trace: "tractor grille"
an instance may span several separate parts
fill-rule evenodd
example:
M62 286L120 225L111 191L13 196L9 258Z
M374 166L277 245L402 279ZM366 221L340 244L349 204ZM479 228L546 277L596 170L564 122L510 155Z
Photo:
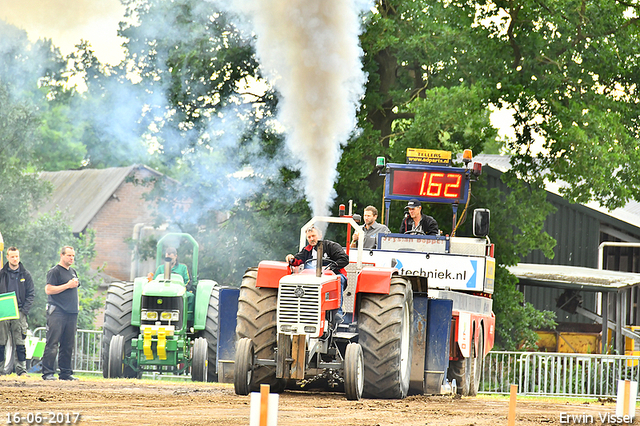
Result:
M157 320L146 320L141 317L141 324L145 324L165 326L171 325L174 326L176 331L182 329L184 310L183 297L144 296L142 296L141 307L141 311L153 311L157 312ZM179 311L178 318L179 319L170 321L162 320L162 312L170 312L174 311Z
M278 331L287 334L304 334L315 335L319 333L320 327L321 304L320 289L319 285L281 283L279 287L278 300Z

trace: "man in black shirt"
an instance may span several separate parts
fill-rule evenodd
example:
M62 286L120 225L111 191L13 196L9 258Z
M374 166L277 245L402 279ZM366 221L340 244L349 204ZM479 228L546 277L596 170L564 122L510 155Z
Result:
M406 233L430 235L439 235L438 222L432 217L422 213L421 201L412 198L407 204L408 214L402 221L400 229L400 233Z
M26 354L25 341L28 328L27 317L35 297L34 284L30 273L23 265L20 261L20 254L17 248L12 246L7 249L7 262L0 272L0 293L15 292L19 311L19 319L4 321L0 324L0 365L4 365L5 346L10 335L16 350L17 361L15 370L18 376L27 375L26 364Z
M43 373L43 380L56 380L55 376L54 363L59 350L58 364L60 371L59 380L79 380L72 375L71 363L75 340L79 304L78 293L79 282L76 271L70 266L74 263L75 255L74 247L66 246L61 249L60 262L48 271L45 292L48 296L46 345L42 359Z

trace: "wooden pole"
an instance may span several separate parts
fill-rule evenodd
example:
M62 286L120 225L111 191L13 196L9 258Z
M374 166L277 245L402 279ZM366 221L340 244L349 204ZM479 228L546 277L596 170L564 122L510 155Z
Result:
M631 384L630 380L625 380L624 385L624 390L623 411L623 416L628 416L630 412L630 408L629 404L630 400L630 392Z
M259 426L267 426L268 416L268 409L270 386L267 384L260 384L260 417Z
M510 387L510 400L509 407L508 422L508 426L515 426L516 403L517 391L518 385L514 384L513 383Z

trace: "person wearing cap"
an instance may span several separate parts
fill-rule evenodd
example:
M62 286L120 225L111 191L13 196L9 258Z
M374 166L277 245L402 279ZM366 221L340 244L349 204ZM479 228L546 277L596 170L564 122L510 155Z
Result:
M416 199L412 199L407 203L408 215L405 215L400 228L400 233L413 233L417 234L422 233L426 235L439 235L438 222L432 217L422 213L422 209L420 201Z
M187 267L186 265L178 262L178 256L176 248L172 247L168 247L165 251L165 260L169 259L171 263L171 272L180 275L183 279L185 284L188 290L190 289L190 279ZM164 273L164 263L163 265L159 265L155 273L156 274L149 273L148 279L151 280L163 275Z
M376 222L378 211L375 207L370 205L370 206L365 207L363 216L364 220L364 224L363 228L364 232L363 247L365 249L375 249L377 245L377 237L379 233L385 234L386 233L391 233L387 226ZM360 235L354 232L351 244L350 244L352 248L357 246L357 241Z

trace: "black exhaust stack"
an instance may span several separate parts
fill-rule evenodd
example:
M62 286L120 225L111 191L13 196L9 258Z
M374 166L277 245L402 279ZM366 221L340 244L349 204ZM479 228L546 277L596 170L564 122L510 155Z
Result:
M322 274L322 270L323 248L322 240L319 240L316 245L317 256L316 271L316 276L321 278Z
M169 257L165 257L164 272L164 279L166 280L170 280L171 274L171 258Z

